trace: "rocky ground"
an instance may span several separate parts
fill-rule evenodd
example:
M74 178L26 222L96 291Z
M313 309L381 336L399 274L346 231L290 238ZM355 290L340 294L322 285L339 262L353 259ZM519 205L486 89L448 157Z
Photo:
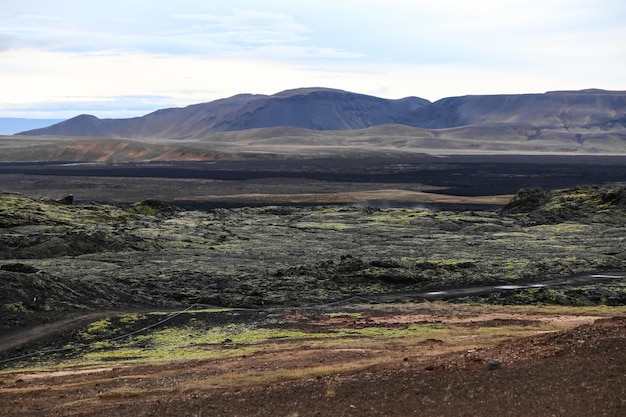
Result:
M558 315L548 312L499 310L473 311L451 305L431 307L412 305L390 315L379 312L360 318L389 329L415 322L449 328L454 331L393 338L353 338L334 343L316 344L314 339L300 339L297 343L278 340L260 345L260 351L218 358L119 364L103 363L100 367L67 368L55 371L25 371L0 374L0 413L7 416L108 416L112 415L163 416L345 416L349 415L370 416L529 416L623 416L626 390L626 322L624 318L601 319L592 315ZM340 326L340 319L354 329L361 327L353 317L326 317L323 321L302 315L296 319L298 326ZM484 337L488 332L500 337ZM519 337L524 332L535 336Z
M180 308L195 304L229 307L257 308L266 306L307 305L334 302L356 296L410 293L479 285L521 283L564 277L585 272L622 271L626 248L622 231L626 220L623 189L584 187L568 191L542 192L524 191L499 212L443 212L424 209L379 209L351 207L273 207L184 211L152 199L125 208L107 205L77 205L5 193L0 200L0 260L0 305L3 311L2 334L35 320L74 311L147 307ZM562 304L595 304L622 305L625 298L622 280L595 285L558 290L542 288L489 296L501 303L555 302Z
M265 306L304 305L334 302L355 296L415 292L492 284L523 283L593 271L622 270L625 249L622 230L626 217L622 208L622 190L587 187L566 193L522 194L501 212L442 212L423 209L380 209L345 207L275 207L182 211L157 201L145 201L126 208L102 205L72 205L11 194L2 195L0 264L1 304L5 317L1 331L23 326L26 319L79 310L158 306L175 309L197 303L215 306L257 308ZM597 304L620 305L624 303L623 282L617 281L594 288L571 288L561 291L540 288L509 294L494 294L500 303L555 302L563 304Z
M587 186L555 191L523 190L498 211L438 211L425 208L386 209L348 206L275 206L185 211L155 199L124 206L43 199L8 193L0 195L0 271L1 351L0 412L4 415L110 415L115 410L146 415L246 415L407 415L421 409L427 415L512 415L580 415L621 415L624 380L623 318L595 321L602 317L622 316L626 299L624 226L626 222L626 192L624 188ZM427 302L402 313L406 321L382 319L391 313L371 312L373 304L386 301L397 307L423 301L426 292L491 285L499 287L548 281L590 273L617 277L613 279L456 295L454 301L468 303L442 313ZM547 305L598 310L568 310L567 317L588 318L562 327L547 324L536 310L489 310L490 303L504 309ZM479 309L463 316L483 324L459 326L460 311L473 306ZM66 376L27 372L55 368L70 373ZM164 322L159 317L176 310L176 320ZM346 317L339 327L328 318ZM199 375L214 375L216 381L203 379ZM370 307L352 308L357 301Z

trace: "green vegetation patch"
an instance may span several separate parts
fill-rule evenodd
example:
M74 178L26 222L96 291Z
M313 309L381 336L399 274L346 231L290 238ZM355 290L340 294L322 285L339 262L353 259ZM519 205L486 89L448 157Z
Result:
M16 313L25 312L29 311L27 307L21 302L16 302L18 303L14 303L4 304L3 307L4 310L14 312Z
M436 325L411 325L404 328L370 327L329 329L323 332L319 331L311 332L291 329L267 328L257 328L244 324L230 324L225 326L206 329L199 329L191 326L179 327L170 327L158 330L146 335L137 336L124 342L116 342L112 344L93 344L89 352L85 353L79 361L93 364L99 362L156 361L210 358L251 354L262 348L263 344L275 342L286 342L300 340L319 340L332 339L338 341L343 339L360 338L381 338L385 339L436 334L446 330L446 326Z
M41 198L28 197L20 194L2 193L0 197L0 227L4 228L31 225L91 224L90 225L105 224L132 219L132 215L128 212L117 207L105 205L91 205L87 206L63 203L59 201Z
M332 313L328 313L327 315L332 318L339 317L343 317L352 318L357 319L355 318L360 318L364 315L363 314L358 312L336 312Z
M400 327L368 326L362 328L327 326L320 325L305 330L285 324L274 323L268 326L256 321L248 322L233 322L217 326L206 323L213 313L196 314L189 313L179 317L179 324L154 327L149 326L158 315L148 314L127 314L95 321L76 333L72 341L67 341L62 349L58 349L42 363L42 356L37 356L29 359L27 363L39 362L44 368L56 362L58 366L95 366L104 362L109 363L203 359L251 354L261 349L266 349L268 344L287 343L303 340L333 340L334 345L354 338L387 339L436 334L448 330L445 326L434 324L413 324ZM346 317L357 318L361 317L361 313L328 313L325 317Z
M143 201L136 203L131 206L130 211L135 212L141 214L147 215L170 214L179 211L177 207L156 199L148 199Z
M78 333L79 338L83 340L91 340L98 337L109 336L116 332L112 327L112 322L108 319L104 319L91 323L87 329Z

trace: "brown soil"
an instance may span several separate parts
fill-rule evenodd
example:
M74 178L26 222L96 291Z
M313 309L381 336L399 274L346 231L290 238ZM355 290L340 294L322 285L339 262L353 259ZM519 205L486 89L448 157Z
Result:
M471 340L453 345L438 339L388 339L337 346L305 341L299 344L271 342L262 353L219 359L130 365L33 373L5 373L0 376L0 415L5 416L235 416L406 416L624 416L626 408L626 317L600 319L590 316L546 316L517 314L487 313L476 317L435 317L447 325L461 328L533 325L539 321L557 323L570 329L501 342L477 344ZM344 326L349 321L360 327L363 320L378 320L392 326L419 321L418 316L389 315L369 318L331 317L326 324L301 318L302 326Z

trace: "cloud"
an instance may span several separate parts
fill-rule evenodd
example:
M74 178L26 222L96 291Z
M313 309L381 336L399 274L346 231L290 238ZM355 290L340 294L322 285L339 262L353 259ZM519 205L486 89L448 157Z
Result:
M231 15L201 14L177 14L172 17L176 19L182 19L184 25L194 32L224 35L226 38L255 44L278 43L288 43L299 42L307 39L306 35L310 30L290 16L283 14L270 13L247 9L245 10L235 10Z
M111 10L126 10L127 15L118 15L108 10L86 8L82 6L64 15L52 9L46 14L23 14L15 13L5 17L6 22L2 27L3 38L0 42L2 49L29 48L60 52L84 52L105 51L181 55L196 55L205 57L232 56L257 56L281 58L289 57L298 58L351 58L357 55L336 48L316 46L314 40L309 36L312 30L288 14L262 11L251 8L245 8L207 13L166 13L154 16L154 12L146 14L111 6ZM190 10L199 8L197 4ZM105 19L99 12L104 12ZM251 2L250 7L257 6Z
M111 0L105 4L72 0L53 3L41 0L20 1L12 0L2 13L1 48L30 48L50 51L71 52L115 51L133 53L204 56L212 58L317 59L337 60L366 58L373 61L405 62L411 64L469 62L484 66L517 65L534 60L551 58L550 52L541 53L549 47L568 57L579 53L579 45L585 52L609 44L616 53L624 46L625 32L626 4L616 0L510 0L505 2L492 0L463 1L457 0L423 1L390 0L293 2L266 1L262 3L242 0L221 3L184 0L174 3Z
M162 108L177 107L176 98L165 96L146 95L144 96L115 96L87 97L64 97L59 100L51 100L39 102L7 103L0 103L0 112L4 117L37 118L47 118L53 115L57 118L70 118L80 114L94 114L101 118L124 118L141 116Z
M101 118L113 115L113 106L120 106L115 118L151 110L150 101L159 106L179 106L221 98L244 92L270 94L293 87L324 86L393 98L414 95L433 100L452 95L507 92L539 92L547 90L588 88L625 89L626 55L626 2L619 0L475 0L367 0L267 1L233 0L224 3L193 0L158 2L144 0L92 2L81 0L3 0L0 17L0 117L12 111L26 112L30 108L51 118L65 103L68 111L93 112ZM39 104L50 103L48 110Z

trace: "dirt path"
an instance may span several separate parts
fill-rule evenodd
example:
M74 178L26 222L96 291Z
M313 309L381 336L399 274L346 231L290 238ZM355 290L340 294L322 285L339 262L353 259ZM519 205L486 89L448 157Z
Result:
M526 288L565 286L575 284L579 285L587 283L618 279L623 279L626 273L621 272L609 272L601 274L584 274L558 280L551 280L529 283L520 285L473 287L414 293L387 294L356 297L359 299L371 302L391 302L398 298L402 299L411 298L430 300L447 299L458 297L481 294L488 294L500 291L511 291ZM78 315L48 324L38 326L2 336L0 340L0 352L5 351L35 341L60 332L77 328L92 321L117 314L132 313L143 313L155 310L135 310L126 311L99 311ZM170 312L177 311L169 309L163 311Z
M127 310L113 310L95 311L88 313L80 314L76 314L70 317L47 324L36 326L18 331L11 334L2 335L0 342L0 352L4 351L30 343L58 333L78 328L96 320L120 314L139 313L145 313L155 311L155 309L131 309ZM167 309L159 308L158 311L163 312L175 312L180 310Z
M40 339L59 332L68 330L82 326L90 322L115 313L108 311L99 311L80 315L57 321L48 324L36 326L28 329L18 331L12 334L3 335L2 339L0 339L0 352L14 348Z

